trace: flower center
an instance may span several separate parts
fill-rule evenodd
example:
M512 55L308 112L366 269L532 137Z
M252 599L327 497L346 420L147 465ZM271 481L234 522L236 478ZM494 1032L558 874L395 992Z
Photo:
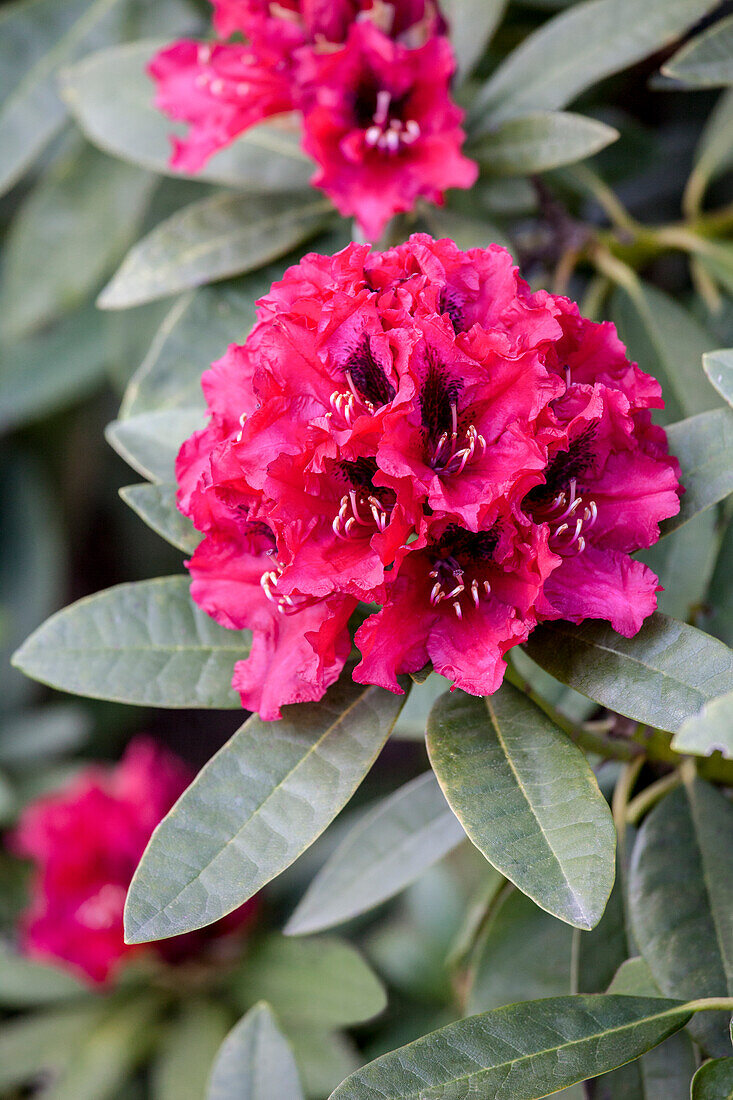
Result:
M375 526L379 532L384 531L389 521L390 512L375 495L365 496L352 489L341 498L339 510L333 521L332 527L337 537L345 540L362 535L370 534Z
M404 121L392 113L392 94L386 90L379 90L377 94L377 107L372 117L372 124L365 130L364 141L369 146L391 154L397 153L404 147L409 146L419 139L421 133L419 124L413 119Z
M276 605L279 614L289 615L297 613L315 602L313 597L283 594L278 591L278 583L283 571L282 565L277 561L274 568L266 571L262 575L260 581L263 591L268 600Z
M595 524L597 517L597 506L594 500L585 501L581 494L577 492L576 479L571 478L567 489L559 492L550 500L537 505L532 509L535 522L548 524L550 528L549 546L552 551L562 556L570 556L583 552L586 545L585 535Z
M435 580L430 596L431 606L435 607L444 601L451 601L453 612L460 621L464 617L461 601L464 597L471 599L473 606L478 607L480 600L490 596L491 588L488 580L479 581L475 576L468 582L465 570L454 557L450 556L436 561L434 569L428 575Z
M436 549L437 556L429 576L434 582L430 595L431 606L436 607L445 601L451 602L453 613L462 621L464 611L462 601L466 602L469 609L478 606L482 599L488 599L491 594L491 585L486 577L481 577L492 558L498 542L498 533L496 529L473 533L451 524L446 530Z
M429 463L438 474L452 475L461 473L467 464L476 457L480 458L484 456L487 445L485 439L477 430L473 424L469 424L463 433L459 433L457 422L457 408L454 402L450 405L451 414L451 432L444 431L430 448Z

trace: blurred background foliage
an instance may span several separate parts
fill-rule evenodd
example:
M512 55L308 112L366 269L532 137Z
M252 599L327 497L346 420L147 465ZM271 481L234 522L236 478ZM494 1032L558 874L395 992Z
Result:
M55 786L90 759L116 757L131 734L145 729L200 767L233 731L227 712L147 710L63 697L38 687L8 665L9 655L56 608L115 583L180 572L182 552L159 538L117 496L131 473L103 436L132 377L137 376L109 439L120 453L140 457L142 424L123 426L153 407L175 414L196 405L199 372L230 341L246 336L254 298L307 247L334 250L352 233L307 186L309 169L288 132L261 126L194 180L172 177L165 168L167 121L154 115L142 66L158 41L207 31L208 4L185 0L17 0L0 4L0 449L0 826L10 826L27 800ZM421 207L391 227L393 239L420 228L467 246L506 242L531 284L570 294L590 317L613 319L633 358L664 382L667 423L714 408L722 401L698 369L702 354L733 346L733 95L730 67L716 70L702 41L711 24L729 38L733 4L708 5L702 22L680 20L694 46L681 49L678 33L605 59L582 36L576 44L578 88L564 88L548 47L526 44L573 0L449 0L462 79L456 95L468 109L469 148L483 165L480 181L470 193L452 193L445 209ZM305 856L268 888L263 931L241 964L226 975L178 976L175 989L137 973L111 995L85 996L50 970L25 968L9 948L24 893L24 868L0 852L0 1007L0 1094L13 1098L36 1080L44 1097L202 1098L205 1068L237 1015L265 996L291 1040L307 1096L323 1097L355 1066L456 1017L522 999L605 988L628 951L618 897L594 933L578 933L537 908L463 843L398 897L348 922L342 930L389 989L389 1007L371 1022L362 1022L383 1005L363 961L350 957L364 984L363 1003L344 1004L342 963L309 955L306 941L285 939L279 932L316 872L366 806L426 770L423 734L432 683L414 695L393 738L350 809ZM710 509L643 556L666 580L660 608L733 643L733 519L725 505ZM569 1100L663 1096L621 1072L563 1093ZM558 685L555 705L578 720L607 718ZM570 103L573 112L617 131L581 130L552 113ZM71 1049L81 1053L78 1073L55 1083L39 1071L66 1066ZM667 1058L687 1072L692 1056L688 1040L671 1040ZM171 448L191 430L173 417L162 429ZM654 4L618 2L628 26ZM621 764L607 761L598 774L610 793ZM155 526L152 500L128 501ZM322 1018L302 990L315 988L324 998ZM501 131L524 112L535 119L522 130ZM190 245L210 246L187 262ZM528 679L541 674L525 657ZM283 966L291 978L278 991ZM186 546L184 528L172 540Z

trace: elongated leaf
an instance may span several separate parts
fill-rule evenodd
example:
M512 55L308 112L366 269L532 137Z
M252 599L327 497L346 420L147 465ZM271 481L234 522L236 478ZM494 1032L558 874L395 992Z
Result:
M681 48L663 67L663 73L694 87L723 86L733 84L733 15L721 20Z
M651 972L647 963L641 956L634 956L626 961L620 966L606 992L621 995L653 997L659 997L663 995Z
M618 289L611 300L611 315L628 350L630 356L661 381L666 405L664 421L674 420L709 410L720 404L717 395L707 382L702 371L702 355L713 348L715 341L687 310L657 288L638 281L632 298L625 290Z
M153 835L129 889L125 918L127 941L140 942L163 938L212 923L244 902L297 858L324 830L350 798L377 757L399 713L404 698L374 687L361 687L344 678L317 704L288 708L282 721L265 723L253 715L203 769Z
M699 210L706 190L711 181L733 166L733 89L729 89L721 95L706 124L696 151L694 168L689 178L685 193L685 207L694 214Z
M147 993L117 1007L88 1033L80 1044L74 1058L67 1063L60 1077L46 1093L48 1100L112 1100L119 1095L119 1089L148 1053L154 1033L153 1026L165 1006L159 997Z
M157 50L169 43L170 38L132 43L97 52L62 73L61 90L66 104L87 137L106 152L158 172L180 175L170 167L171 135L181 133L182 129L154 107L154 85L146 72L146 66ZM231 146L214 156L195 176L199 179L247 188L282 190L306 186L313 167L299 150L299 126L275 123L253 127Z
M670 426L667 430L670 452L678 458L682 471L681 480L685 490L681 500L680 512L663 523L660 528L662 536L668 534L733 492L733 411L727 407L700 414Z
M480 59L495 30L502 18L507 5L507 0L442 0L441 10L450 24L450 39L456 59L459 79L464 79L469 75Z
M87 990L68 970L35 962L3 948L0 951L0 1004L13 1008L35 1005L51 1004L79 996Z
M570 993L573 929L537 907L529 898L517 891L507 893L476 947L471 967L472 983L466 1007L467 1014L475 1014L517 1002Z
M503 175L529 175L579 161L591 156L619 138L618 131L605 124L578 114L566 112L538 112L506 120L484 135L469 151L488 172Z
M22 1015L4 1023L0 1035L0 1089L10 1090L24 1084L39 1075L43 1070L60 1070L73 1054L76 1046L94 1025L101 1014L99 1001L87 999L77 1005L50 1010L30 1016Z
M698 514L668 537L662 537L656 544L636 554L661 580L665 588L657 597L659 610L673 618L688 622L706 602L706 595L715 566L718 547L716 508L709 508Z
M292 1047L305 1095L318 1100L329 1095L334 1088L360 1065L362 1061L354 1044L344 1035L338 1032L322 1030L300 1025L285 1025L285 1033Z
M733 759L733 691L707 703L696 716L690 718L682 725L672 741L672 746L676 752L707 756L716 751L722 752L724 756Z
M171 1022L167 1033L156 1054L152 1075L152 1100L200 1100L204 1097L213 1063L230 1027L231 1017L227 1007L212 1000L189 998Z
M333 216L330 203L311 191L243 195L225 192L192 204L164 221L130 251L119 270L99 297L98 304L103 309L127 308L196 287L239 273L251 271L275 259L319 232Z
M78 400L89 392L104 376L109 354L104 328L104 318L97 310L87 307L63 320L48 333L37 335L3 348L0 369L0 432L40 419Z
M698 1070L693 1079L691 1087L691 1100L733 1100L733 1057L729 1057L708 1061Z
M437 238L447 237L454 241L460 248L466 250L477 247L487 247L492 243L497 243L511 251L512 245L509 239L497 225L483 217L470 217L449 208L429 206L424 211L424 219L430 233Z
M627 639L613 631L610 625L590 620L577 627L563 622L544 625L534 631L525 646L529 655L556 678L612 710L660 729L675 732L686 719L698 713L705 703L733 689L733 655L727 647L709 635L657 612L648 619L634 638Z
M367 1020L382 1011L386 1004L386 994L380 982L358 952L346 942L333 937L320 937L304 940L291 940L279 935L271 935L261 942L247 958L237 977L237 990L240 1003L248 1005L266 999L284 1023L307 1025L321 1028L346 1026Z
M703 367L711 383L729 405L733 406L733 349L727 349L703 354Z
M47 762L60 755L79 749L88 740L92 726L91 717L85 708L71 703L60 703L37 708L28 708L11 717L3 718L0 734L0 765L19 768L37 765L39 758Z
M221 1048L213 1068L206 1100L272 1100L276 1097L291 1100L304 1100L297 1069L291 1048L279 1029L269 1006L263 1002L253 1007L228 1035Z
M492 697L479 700L459 692L439 698L429 718L427 740L429 758L446 798L471 840L494 866L548 912L577 927L591 928L600 920L614 881L615 832L606 801L583 754L527 697L507 683Z
M152 529L172 545L188 554L192 554L202 537L195 529L189 519L181 514L176 505L176 496L177 486L173 484L146 484L122 487L119 491L122 498L143 520Z
M105 431L105 438L120 456L137 472L154 482L171 483L175 481L175 459L184 441L205 424L205 416L199 408L180 408L144 414L112 422Z
M357 1071L335 1090L330 1100L465 1100L468 1096L531 1100L610 1070L642 1054L684 1025L690 1014L678 1002L645 998L594 995L550 998L511 1005L453 1023L385 1055Z
M239 708L239 699L230 686L234 663L248 656L250 641L249 631L232 631L220 626L190 601L188 576L177 576L134 583L122 584L86 598L57 613L35 631L14 656L14 664L27 675L59 689L83 695L139 705L178 708Z
M481 127L533 110L552 110L566 106L589 86L653 53L680 35L715 5L714 0L650 0L642 6L635 0L588 0L551 20L523 42L496 71L477 98L472 114Z
M629 879L629 904L635 938L662 992L688 997L731 996L733 989L733 807L721 793L702 780L696 779L666 796L645 819L634 848ZM693 1033L711 1055L726 1055L731 1047L728 1032L729 1013L704 1014L692 1024Z
M57 93L56 76L60 67L86 50L93 49L116 37L121 27L121 0L71 0L62 4L55 0L22 0L4 7L0 20L0 147L3 151L0 172L0 193L6 191L16 182L63 124L67 112Z
M300 935L332 927L372 908L401 891L427 869L466 838L463 829L448 805L433 774L428 772L404 786L374 807L346 837L316 876L285 928L287 934Z
M30 194L13 223L5 245L0 310L3 337L17 339L82 305L86 298L115 267L137 235L155 180L151 173L109 158L79 138Z

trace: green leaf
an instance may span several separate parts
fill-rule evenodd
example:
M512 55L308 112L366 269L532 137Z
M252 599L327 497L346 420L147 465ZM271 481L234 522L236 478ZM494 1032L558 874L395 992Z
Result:
M4 339L20 338L78 307L114 268L136 237L156 179L151 174L103 155L79 139L39 182L19 211L6 238L0 309Z
M302 935L337 925L371 909L398 893L466 838L463 829L448 805L432 772L427 772L407 784L377 804L351 831L336 849L316 876L286 926L285 934Z
M62 73L61 91L66 104L87 137L106 152L160 173L182 175L170 167L171 135L184 133L186 128L174 123L154 107L154 85L145 68L157 50L169 44L169 39L130 43L95 53ZM229 147L215 155L196 175L197 179L237 186L267 190L286 190L307 186L313 167L299 149L299 127L289 127L286 121L254 126Z
M733 517L723 531L718 558L708 592L708 602L712 612L709 621L710 632L729 645L733 647Z
M710 411L669 426L667 432L670 452L678 458L682 470L681 480L685 489L678 514L663 522L660 528L662 537L677 529L692 518L720 501L733 492L733 410L727 407Z
M652 569L664 586L664 591L658 593L658 609L665 614L683 621L693 620L705 603L705 598L715 565L718 544L716 508L709 508L696 515L667 538L663 537L657 543L635 555Z
M593 155L617 139L620 133L612 127L582 115L566 112L542 112L538 111L507 120L485 133L470 149L470 153L488 172L500 175L530 175L582 160Z
M242 281L206 287L183 295L174 303L158 331L147 355L128 385L120 411L120 419L126 419L146 413L199 408L203 417L206 407L201 388L201 376L210 363L223 355L230 343L242 343L255 321L254 301L269 288L258 273Z
M482 56L507 7L507 0L441 0L441 10L450 25L450 39L457 65L458 79L463 80L471 73Z
M733 15L721 20L681 48L662 68L663 73L693 87L713 87L733 84Z
M733 689L733 655L727 646L699 630L657 612L646 620L640 631L631 640L619 635L608 624L589 620L578 626L563 622L542 625L533 632L526 644L527 652L535 661L559 680L611 710L663 730L675 732L687 718L697 713L706 702Z
M37 708L29 708L3 719L0 731L0 765L15 768L36 767L40 757L46 763L60 755L75 751L85 744L91 732L92 720L87 710L75 704L59 703Z
M598 925L591 931L574 930L572 980L570 993L598 993L608 991L609 983L629 953L623 895L625 871L621 863L620 852L617 850L617 870L615 884L602 918Z
M268 1004L260 1003L253 1007L230 1032L220 1050L213 1068L207 1093L207 1100L273 1100L277 1097L289 1100L304 1100L297 1069L291 1048L279 1029Z
M566 106L588 87L650 55L671 42L715 6L715 0L649 0L642 6L635 0L588 0L549 21L522 42L497 69L477 97L472 114L481 129L500 121L537 109L554 110Z
M704 128L695 155L695 164L685 191L685 208L694 214L699 211L707 188L712 181L733 166L733 88L721 95Z
M733 1100L733 1056L708 1061L699 1069L692 1080L691 1091L691 1100Z
M23 0L3 7L0 20L0 147L3 151L0 173L0 193L7 191L22 175L62 126L67 111L57 94L56 79L59 68L85 51L103 44L119 32L121 20L121 0L65 0Z
M352 796L384 745L405 698L377 688L353 684L348 676L332 687L320 703L286 708L284 719L267 724L253 715L203 769L155 831L133 879L127 898L125 923L127 942L147 942L211 924L244 902L289 865L314 842Z
M111 281L99 296L98 305L104 309L124 309L234 275L251 271L277 258L321 231L332 217L332 208L329 201L311 191L245 194L222 192L191 204L162 222L131 250Z
M476 947L470 970L473 978L465 1011L471 1015L500 1007L507 1004L570 993L573 929L537 907L530 899L514 889L506 893Z
M119 1089L149 1052L153 1039L155 1022L162 1013L164 1004L159 996L145 993L113 1007L102 1021L89 1031L60 1076L45 1093L46 1100L112 1100L119 1095Z
M23 957L3 947L0 951L0 1005L13 1008L51 1004L78 996L87 992L87 988L78 981L69 970L54 966L42 964Z
M172 1021L158 1049L152 1069L151 1093L153 1100L201 1100L205 1095L211 1069L220 1047L226 1037L231 1021L229 1010L223 1005L211 1000L189 997Z
M172 545L187 554L192 554L202 537L196 530L190 520L179 511L176 505L177 484L150 484L146 483L124 487L119 490L120 496L149 527Z
M606 992L613 994L633 996L658 997L663 995L651 972L647 963L641 956L634 956L626 961L620 966Z
M424 210L423 215L429 231L436 238L450 238L463 250L479 247L487 247L492 243L497 243L511 251L512 245L509 239L497 225L483 217L471 217L446 207L429 206Z
M460 692L444 695L434 706L428 723L427 744L431 764L447 800L469 837L489 862L545 910L577 927L591 928L600 920L614 881L615 829L606 803L583 753L522 693L507 683L494 696L480 700Z
M319 1028L345 1027L372 1018L386 1007L386 995L381 983L358 952L346 942L335 937L318 937L311 939L288 939L280 935L271 935L256 945L237 975L237 988L240 1002L247 1005L266 999L284 1023L297 1023Z
M733 691L725 695L711 701L704 705L698 714L688 719L679 729L672 741L672 747L676 752L707 756L718 750L728 758L733 760Z
M733 406L733 349L726 349L707 353L703 355L703 368L711 383L729 405Z
M340 1082L360 1065L362 1060L352 1042L339 1032L319 1030L298 1024L285 1027L285 1033L292 1047L305 1095L313 1100L319 1100L328 1095Z
M159 412L144 413L127 419L114 421L106 427L105 437L114 450L138 473L154 482L171 483L175 481L175 459L184 441L205 425L205 415L198 407L169 409Z
M468 1096L531 1100L608 1071L642 1054L682 1027L689 1017L689 1010L667 1000L601 995L550 998L510 1005L452 1023L374 1061L354 1073L334 1091L330 1100L465 1100Z
M102 1010L98 999L87 999L83 1003L32 1015L23 1015L4 1021L0 1033L0 1089L12 1090L37 1077L44 1071L61 1069L73 1055L78 1044L97 1022Z
M666 796L645 819L634 846L629 881L629 905L635 938L655 980L665 994L693 998L733 995L733 806L720 792L702 780L696 779ZM691 1025L692 1033L711 1055L724 1055L731 1049L727 1028L730 1013L706 1013Z
M220 626L190 600L188 576L176 576L119 585L81 600L54 615L35 631L14 656L13 663L29 676L58 689L87 696L143 706L179 708L240 708L240 701L230 685L234 663L249 656L250 632L229 630Z
M35 422L83 397L102 381L109 358L103 315L89 306L63 320L48 333L33 336L3 348L0 370L0 430L4 431L29 423Z
M615 323L631 357L642 365L644 370L658 378L662 384L666 406L664 418L666 422L706 411L719 404L716 394L707 382L701 368L702 355L713 349L715 341L687 310L659 289L639 280L634 285L633 296L624 289L616 289L611 301L611 318Z

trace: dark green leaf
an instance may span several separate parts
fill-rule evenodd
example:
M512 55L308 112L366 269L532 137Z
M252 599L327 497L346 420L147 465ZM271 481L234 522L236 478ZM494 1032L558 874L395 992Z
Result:
M179 708L239 708L239 699L230 686L235 661L248 657L250 642L249 631L232 631L218 625L189 599L189 577L177 576L120 585L81 600L51 617L24 644L14 657L14 664L29 676L60 690L137 705Z
M698 514L667 537L663 537L651 547L642 551L637 555L659 578L665 589L658 594L658 609L668 616L685 621L693 620L703 605L715 566L718 543L716 509L711 507Z
M642 1054L685 1025L690 1013L675 1002L657 999L597 995L553 998L511 1005L455 1022L377 1060L353 1074L334 1091L331 1100L464 1100L469 1096L513 1100L535 1100L559 1089L608 1071Z
M691 1100L733 1100L733 1057L729 1057L708 1061L698 1070L693 1079L691 1089Z
M158 49L170 43L168 39L137 42L104 50L86 58L62 74L61 89L66 104L88 138L105 151L154 171L177 175L170 167L171 135L182 133L181 128L153 106L155 87L146 72L146 66ZM198 179L247 188L282 190L307 186L312 166L299 149L299 128L282 123L254 126L229 147L216 155L195 175Z
M151 1092L153 1100L201 1100L205 1096L210 1073L216 1056L228 1032L231 1022L229 1010L222 1004L189 996L171 1022L156 1055L152 1070Z
M703 367L711 383L729 405L733 406L733 349L726 349L713 352L709 352L703 355Z
M466 1007L468 1015L483 1012L511 1003L570 993L573 929L537 907L530 899L515 890L506 893L476 948L471 968L473 979Z
M673 40L715 6L715 0L648 0L641 8L637 0L588 0L551 20L530 36L502 63L479 94L472 113L481 128L535 109L553 110L564 107L591 85L655 52Z
M206 1096L208 1100L273 1100L277 1097L283 1100L303 1100L297 1069L291 1048L279 1030L268 1004L261 1003L256 1005L243 1017L226 1038L215 1061Z
M18 339L82 305L86 298L115 267L135 239L156 179L149 173L106 156L80 140L41 179L19 211L6 238L0 308L2 334L7 339Z
M98 1021L102 1011L99 1000L86 999L83 1003L32 1015L22 1015L10 1020L5 1020L0 1031L0 1089L11 1090L37 1077L44 1071L61 1069L73 1055L78 1045Z
M635 937L656 981L665 994L693 998L733 995L733 806L719 791L702 780L696 779L666 796L645 819L634 847L629 884L629 904ZM731 1049L727 1031L730 1014L706 1013L694 1021L692 1032L711 1054L724 1055Z
M711 182L733 166L733 88L721 94L705 126L695 154L695 163L685 191L685 206L694 213L698 211L702 203L706 190Z
M169 409L159 412L144 413L124 420L113 421L105 430L105 438L119 455L137 472L154 482L171 483L175 481L175 459L184 441L205 425L205 416L198 407Z
M266 724L253 715L208 763L153 834L128 892L125 922L128 942L142 942L170 936L210 924L238 906L294 861L318 837L348 801L378 755L398 715L404 698L378 688L358 686L345 677L317 704L288 707L281 721Z
M663 73L694 87L706 87L723 86L733 84L733 15L723 19L682 47L663 67Z
M331 927L369 910L398 893L466 838L463 829L448 805L432 773L428 772L404 786L375 806L344 839L316 876L284 929L288 935L301 935Z
M647 963L641 956L634 956L626 961L620 966L606 992L620 995L653 997L659 997L663 995L651 972Z
M477 64L502 17L508 0L442 0L441 9L450 25L450 39L456 59L459 79L465 79Z
M87 711L81 707L71 703L60 703L39 708L26 709L11 717L4 718L0 727L0 764L4 767L19 767L36 766L41 758L46 763L61 754L76 750L86 742L91 731L91 718Z
M480 700L458 692L444 695L436 704L429 719L427 742L431 763L448 802L474 844L494 866L548 912L578 927L591 928L600 920L614 881L615 832L608 807L583 753L527 697L507 683L493 696Z
M5 948L0 948L0 1004L7 1007L14 1008L48 1004L76 997L86 992L86 988L69 971L60 967L42 964L23 957Z
M619 635L607 624L590 620L578 626L563 622L546 624L536 629L526 644L527 651L534 660L559 680L604 706L628 717L660 729L675 732L686 719L696 714L706 702L733 689L733 655L727 646L699 630L657 612L646 620L640 631L631 640Z
M618 131L605 124L578 114L563 112L538 112L506 120L486 133L470 149L470 153L488 172L501 175L529 175L579 161L591 156L619 138Z
M222 192L194 203L164 221L132 249L97 301L102 309L123 309L203 285L235 274L249 272L275 259L322 230L332 217L332 208L328 200L309 191L245 194Z
M662 523L661 531L663 535L675 530L694 516L723 499L733 491L733 410L726 407L702 414L670 426L667 430L670 451L679 459L682 470L681 480L685 490L681 500L680 513Z
M152 529L172 545L188 554L192 554L202 537L195 529L190 520L179 511L176 505L176 496L177 486L173 484L145 484L122 487L119 492L122 498L143 520Z
M245 961L237 977L237 988L240 1002L249 1005L265 999L284 1022L322 1028L343 1027L369 1019L383 1010L386 1004L386 996L382 985L358 952L346 942L335 937L316 937L312 939L288 939L279 935L271 935L257 945Z

